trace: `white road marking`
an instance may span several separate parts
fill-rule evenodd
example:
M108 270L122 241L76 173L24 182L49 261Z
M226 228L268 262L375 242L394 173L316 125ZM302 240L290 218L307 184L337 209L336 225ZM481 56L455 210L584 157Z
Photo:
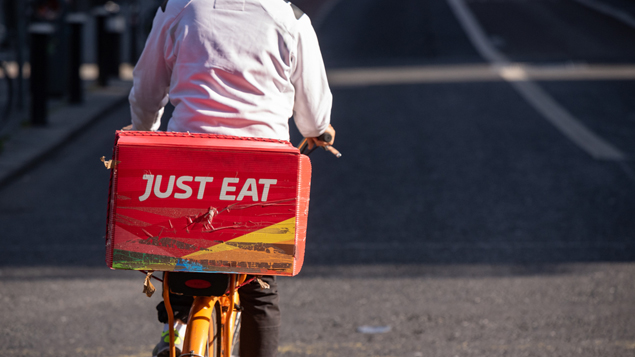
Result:
M583 242L575 241L566 241L562 242L554 241L540 241L542 242L530 241L512 242L504 241L482 242L429 242L409 243L397 242L373 243L364 241L362 242L351 242L339 244L337 249L342 250L373 251L393 251L404 250L423 251L435 249L444 249L448 250L459 249L479 249L484 250L519 249L586 249L593 248L625 249L633 246L632 242L599 242L587 241ZM311 246L310 251L328 251L334 249L326 245L321 246Z
M490 62L501 65L507 65L510 61L490 43L485 33L465 3L460 0L447 0L459 22L464 29L468 37L482 57Z
M563 107L559 104L533 81L516 81L511 83L514 88L540 113L567 137L593 157L597 159L606 160L624 160L626 156L611 144L598 136L581 123Z
M101 251L105 251L105 245L98 245L76 244L39 244L37 245L20 246L14 245L10 245L3 247L3 250L9 252L13 253L34 252L74 252Z
M485 81L499 81L501 80L494 68L488 65L480 64L474 65L421 66L415 67L359 68L352 68L329 70L327 74L330 86L357 86L380 85L421 83L448 82Z
M508 65L478 64L439 65L429 66L358 68L334 69L327 71L330 87L350 87L380 85L391 85L425 83L460 82L491 81L515 81L538 80L544 81L559 80L635 80L635 65L578 65L574 64L560 65L531 65L516 63L512 63Z
M603 14L614 18L618 20L631 27L635 28L635 18L629 14L619 9L603 3L593 0L574 0L582 5L592 9Z
M529 80L512 80L510 82L522 97L568 138L594 158L602 160L614 160L618 161L626 159L626 155L611 144L600 137L585 126L552 98L535 83ZM508 68L511 64L509 59L490 44L485 33L463 0L447 0L456 17L464 28L468 37L482 57L502 69ZM509 81L511 74L503 72L500 77ZM518 78L518 72L512 72L511 79Z

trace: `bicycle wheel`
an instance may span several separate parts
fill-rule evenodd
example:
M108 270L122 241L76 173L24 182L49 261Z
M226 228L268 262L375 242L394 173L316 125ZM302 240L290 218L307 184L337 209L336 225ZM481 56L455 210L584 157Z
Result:
M234 330L231 349L231 354L230 352L231 357L239 357L240 336L241 322L241 313L239 310L236 312L236 316L234 324Z
M221 316L220 307L218 303L217 303L212 311L209 327L209 334L206 355L206 357L221 357Z
M184 340L181 356L196 357L220 357L222 336L221 335L221 310L218 298L212 297L196 297L191 309L186 334Z

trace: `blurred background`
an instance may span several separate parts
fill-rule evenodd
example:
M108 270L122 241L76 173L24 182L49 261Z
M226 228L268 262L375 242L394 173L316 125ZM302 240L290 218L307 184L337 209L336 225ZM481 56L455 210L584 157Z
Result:
M297 277L280 279L283 319L280 356L633 356L635 350L635 3L631 0L299 0L295 2L310 17L318 35L334 98L332 122L337 132L335 145L344 155L339 160L320 150L312 154L313 176L305 267ZM131 122L127 101L132 70L161 1L2 1L0 20L0 151L0 320L0 356L149 356L162 331L153 311L159 298L142 295L143 274L108 270L103 262L109 173L98 159L111 154L114 131ZM301 137L294 130L291 141L297 144Z

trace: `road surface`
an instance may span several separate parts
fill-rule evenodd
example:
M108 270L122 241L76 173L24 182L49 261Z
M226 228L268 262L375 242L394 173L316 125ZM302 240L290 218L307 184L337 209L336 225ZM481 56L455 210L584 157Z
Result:
M328 9L314 14L334 96L333 118L341 160L318 151L312 157L314 172L305 268L298 277L280 279L283 315L280 356L632 356L635 351L635 245L635 164L635 82L633 78L635 29L628 21L635 13L629 1L602 1L611 11L574 1L414 1L349 0L328 2ZM122 106L16 181L0 189L0 223L3 246L0 250L0 356L147 356L161 334L153 309L159 298L142 295L143 274L105 269L103 243L109 175L98 158L110 154L114 131L129 122L128 108ZM360 326L384 333L367 334Z

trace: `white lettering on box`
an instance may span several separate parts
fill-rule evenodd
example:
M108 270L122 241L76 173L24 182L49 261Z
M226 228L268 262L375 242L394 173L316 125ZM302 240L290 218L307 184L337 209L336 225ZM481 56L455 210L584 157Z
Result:
M193 181L199 183L199 187L197 195L197 199L202 200L205 194L206 183L211 183L214 179L213 177L199 176L181 176L177 179L174 175L169 176L169 180L165 191L161 192L162 175L157 175L155 180L155 175L149 174L144 174L142 179L147 180L145 192L142 196L139 196L139 201L144 201L148 199L152 193L158 198L167 198L171 196L174 190L175 183L178 190L181 190L174 193L174 198L179 199L187 199L191 197L193 193L193 189L188 183ZM271 186L277 184L277 179L260 179L252 178L246 179L238 195L230 194L237 191L238 187L231 185L240 183L240 179L235 177L228 177L223 179L221 187L219 199L226 201L241 201L248 197L254 202L263 201L267 201ZM258 185L263 185L262 190L262 194L259 198L259 190Z
M196 182L200 182L199 189L197 196L197 199L203 199L204 195L205 185L208 182L213 182L213 177L208 177L198 176L194 179Z
M185 192L181 193L175 193L174 197L177 199L185 199L190 198L193 192L191 187L185 184L185 182L189 182L193 181L194 177L190 176L182 176L177 179L176 184L177 188L182 190Z
M145 174L144 176L143 174L143 179L148 181L146 185L146 190L144 194L145 195L140 196L139 199L140 201L144 201L150 197L151 191L154 178L154 175L149 174Z
M235 196L233 195L229 195L226 193L230 192L234 192L236 191L236 187L229 186L230 183L237 183L239 182L239 178L235 178L229 177L230 178L225 178L223 179L223 183L222 185L219 199L222 200L227 200L231 201L235 200Z
M168 186L165 192L161 192L160 189L162 179L162 175L157 175L155 182L154 189L154 193L156 197L161 198L166 198L172 195L173 188L175 181L175 176L170 176L168 183Z
M262 196L262 200L263 202L267 201L268 195L270 188L271 185L273 185L277 184L277 179L260 179L258 183L264 185Z
M258 194L256 184L256 180L252 178L248 179L247 179L237 198L238 202L243 200L245 196L250 196L254 202L258 202Z

